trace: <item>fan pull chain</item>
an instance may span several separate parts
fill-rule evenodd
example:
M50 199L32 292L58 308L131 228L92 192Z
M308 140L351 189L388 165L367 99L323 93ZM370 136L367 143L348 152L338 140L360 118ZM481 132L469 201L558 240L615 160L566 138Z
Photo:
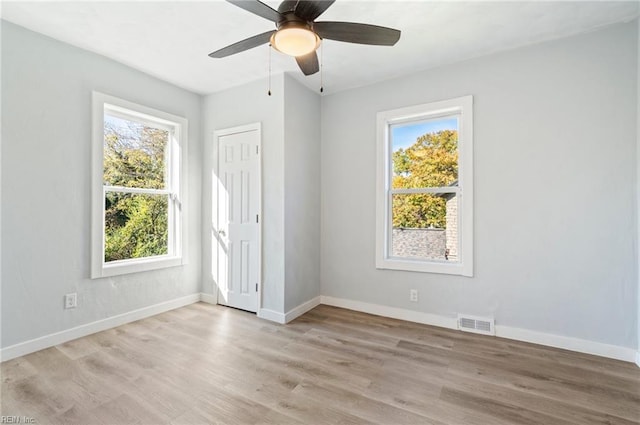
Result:
M322 43L320 47L321 52L320 53L320 77L321 81L320 82L320 93L323 93L324 88L323 87L323 67L324 47L324 43Z
M271 45L269 42L268 48L269 52L268 63L268 96L271 96L271 53L272 47L271 49Z

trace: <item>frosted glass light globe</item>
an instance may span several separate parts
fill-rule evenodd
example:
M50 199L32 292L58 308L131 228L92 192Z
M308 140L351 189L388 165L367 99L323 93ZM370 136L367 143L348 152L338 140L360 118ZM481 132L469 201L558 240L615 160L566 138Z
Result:
M318 46L320 41L317 35L308 29L307 28L292 28L285 28L278 31L272 36L272 45L279 51L285 54L296 57L305 55L315 50Z

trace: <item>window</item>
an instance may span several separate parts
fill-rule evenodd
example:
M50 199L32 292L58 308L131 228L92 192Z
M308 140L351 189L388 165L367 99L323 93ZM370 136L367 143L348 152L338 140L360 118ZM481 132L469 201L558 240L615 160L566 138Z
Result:
M183 264L183 202L184 184L183 180L187 121L179 117L99 93L93 92L93 99L92 262L92 278L96 278L143 271L179 265Z
M376 268L473 276L473 206L472 95L449 100L382 112L377 116L378 146L376 230L377 249L376 256Z

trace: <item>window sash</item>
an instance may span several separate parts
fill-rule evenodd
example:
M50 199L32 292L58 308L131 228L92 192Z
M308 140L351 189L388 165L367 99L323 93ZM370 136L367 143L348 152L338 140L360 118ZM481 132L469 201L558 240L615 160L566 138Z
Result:
M463 259L462 254L462 232L463 224L461 218L462 209L458 208L456 212L457 218L457 225L458 237L456 243L458 257L457 261L446 260L442 260L435 258L425 258L397 256L393 255L393 202L393 194L424 194L443 193L432 191L442 188L425 188L423 189L402 189L397 192L390 190L386 199L386 205L387 209L386 218L386 243L384 249L385 258L392 260L405 261L411 261L425 263L436 263L448 265L453 265L462 264ZM459 189L455 191L448 191L444 193L455 193L457 198L457 205L462 205L462 193Z
M177 196L166 190L141 189L121 188L125 190L119 190L119 187L105 187L103 191L103 226L102 230L103 240L103 245L102 264L104 266L116 263L130 263L151 258L164 258L175 257L180 248L176 244L178 239L176 235L179 224L177 220L178 215L177 210L180 206ZM104 260L106 245L106 224L104 221L104 215L106 212L106 197L107 193L117 193L144 194L160 196L167 196L167 227L168 231L167 248L168 253L163 255L155 255L146 257L132 258L120 260L108 261Z
M391 194L433 194L456 193L462 193L462 189L457 186L449 186L445 187L425 187L421 188L401 189L390 189L387 191Z
M107 115L115 117L142 125L146 127L167 131L167 143L165 147L164 162L164 183L165 189L170 189L176 186L175 182L178 181L180 163L174 157L179 149L176 149L178 129L175 124L166 124L169 123L145 114L138 114L134 111L130 111L123 108L119 108L113 105L104 104L103 123ZM114 186L104 185L107 187L121 187L119 186ZM104 163L104 147L103 149L103 165ZM104 181L104 167L103 169L103 183Z
M175 129L175 124L169 121L163 120L154 116L138 112L111 104L105 103L104 106L104 116L108 115L125 120L139 123L145 126L169 132L171 134Z
M103 188L104 192L114 192L125 193L140 194L163 195L175 195L171 190L164 189L141 188L118 186L109 186L105 185Z

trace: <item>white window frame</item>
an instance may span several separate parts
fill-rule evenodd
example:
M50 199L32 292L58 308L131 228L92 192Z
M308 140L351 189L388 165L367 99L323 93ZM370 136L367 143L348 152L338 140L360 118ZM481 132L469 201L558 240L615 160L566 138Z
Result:
M91 278L93 279L178 266L186 264L186 244L185 231L186 227L184 211L186 188L186 146L188 121L184 118L108 95L93 91L92 96L92 217L91 258ZM169 166L167 172L167 187L162 190L105 186L103 182L104 138L104 122L105 112L111 115L144 123L154 127L168 130L170 134L167 159ZM169 253L165 255L104 262L105 236L104 227L105 195L108 190L129 193L165 194L169 196Z
M420 272L426 272L469 276L473 276L473 127L473 98L471 95L457 98L381 112L377 113L377 150L376 215L376 268ZM458 198L458 228L460 257L458 262L392 257L390 253L390 244L392 231L391 200L391 193L443 193L442 188L407 189L403 190L391 189L392 153L390 128L392 125L415 122L450 116L459 115L458 142L459 161L458 166L458 187L445 188L444 192L455 193Z

